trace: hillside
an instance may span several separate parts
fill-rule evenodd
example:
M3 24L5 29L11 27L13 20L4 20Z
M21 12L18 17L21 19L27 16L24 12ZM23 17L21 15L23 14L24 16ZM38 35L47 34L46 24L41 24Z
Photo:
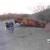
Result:
M14 18L19 16L19 17L23 16L24 17L29 17L30 18L39 20L44 21L50 22L50 9L48 8L40 12L33 14L13 14L11 13L0 15L0 20L10 19L14 19Z
M50 22L50 9L48 8L38 13L34 14L37 19L40 20Z

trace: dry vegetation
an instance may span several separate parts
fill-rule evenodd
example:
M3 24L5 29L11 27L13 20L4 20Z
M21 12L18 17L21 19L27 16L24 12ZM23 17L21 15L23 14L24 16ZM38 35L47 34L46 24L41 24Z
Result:
M34 18L38 20L50 22L50 8L48 8L44 10L34 14L13 14L11 13L0 15L0 20L13 19L15 19L17 17L26 17L33 18L34 20Z

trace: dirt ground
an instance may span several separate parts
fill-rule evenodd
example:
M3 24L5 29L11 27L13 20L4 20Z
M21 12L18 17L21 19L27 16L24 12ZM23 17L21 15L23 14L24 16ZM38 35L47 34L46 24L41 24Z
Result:
M50 32L47 31L42 28L28 27L19 27L15 26L14 29L14 31L8 30L5 28L5 21L1 21L3 22L0 22L0 50L50 50L50 43L47 43L47 39L50 39Z

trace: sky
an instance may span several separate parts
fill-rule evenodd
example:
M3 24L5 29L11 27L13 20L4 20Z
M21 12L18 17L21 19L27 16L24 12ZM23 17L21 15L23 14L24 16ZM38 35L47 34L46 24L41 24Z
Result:
M45 7L46 8L49 4L50 6L50 0L0 0L0 14L11 13L15 13L20 14L21 13L26 14L30 14L34 13L39 10L40 10L39 7ZM37 7L38 7L38 8L37 9Z

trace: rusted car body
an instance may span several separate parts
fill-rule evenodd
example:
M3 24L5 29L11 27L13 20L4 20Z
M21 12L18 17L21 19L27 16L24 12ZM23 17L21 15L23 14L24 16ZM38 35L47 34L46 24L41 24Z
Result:
M46 23L42 21L38 21L34 19L30 19L26 17L18 17L13 21L16 23L18 23L23 26L32 27L37 27L44 28L46 24Z

